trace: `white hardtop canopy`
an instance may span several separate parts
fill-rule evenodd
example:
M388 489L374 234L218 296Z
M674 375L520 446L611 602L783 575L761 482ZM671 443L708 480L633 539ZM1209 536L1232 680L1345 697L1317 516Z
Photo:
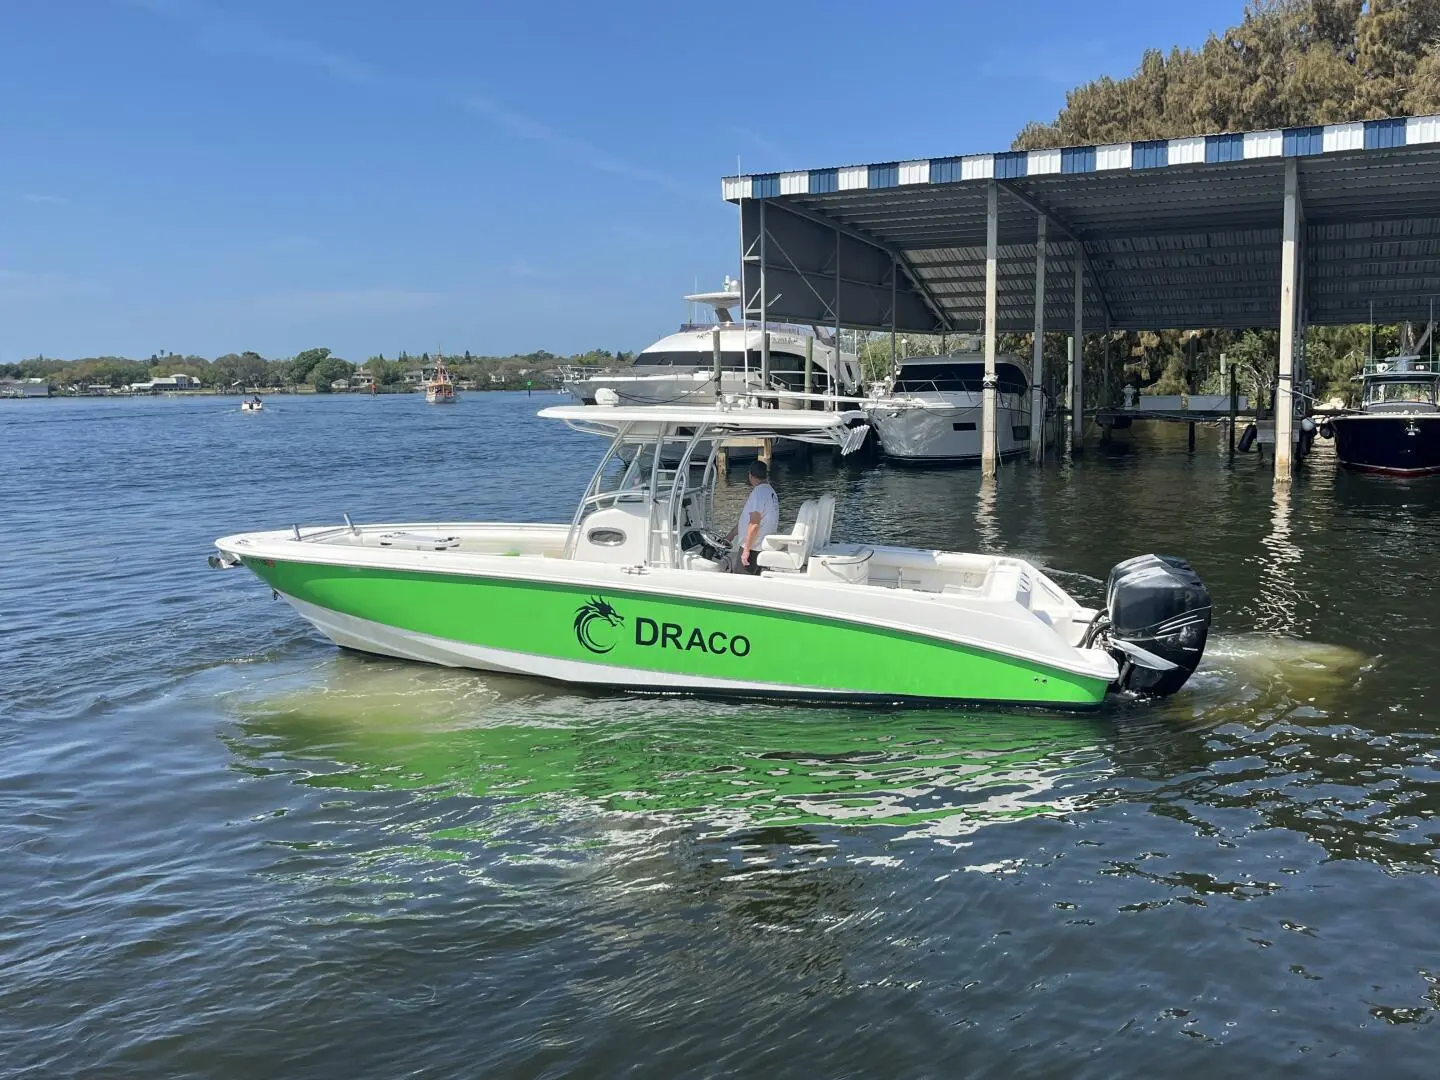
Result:
M865 432L866 414L858 410L832 411L775 409L723 404L712 407L694 406L616 406L594 405L553 406L540 410L539 417L561 420L576 430L599 434L658 435L683 429L689 434L700 435L711 432L769 438L784 438L858 446L861 440L851 438L855 431Z

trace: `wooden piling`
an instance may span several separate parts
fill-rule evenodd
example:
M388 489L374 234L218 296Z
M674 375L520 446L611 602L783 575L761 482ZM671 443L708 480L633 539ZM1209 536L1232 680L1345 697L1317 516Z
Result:
M804 377L804 393L809 396L813 391L814 355L814 344L815 340L813 336L806 338ZM808 409L812 407L812 403L807 400L804 408Z
M1236 374L1234 367L1229 365L1228 369L1229 389L1229 431L1228 440L1230 457L1234 457L1236 446L1236 428L1238 412L1238 388ZM1225 357L1222 353L1222 366L1225 366Z

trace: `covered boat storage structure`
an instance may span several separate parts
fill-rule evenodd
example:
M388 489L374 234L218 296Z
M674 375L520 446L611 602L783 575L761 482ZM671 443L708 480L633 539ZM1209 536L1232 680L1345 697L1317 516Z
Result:
M994 366L998 332L1035 332L1031 429L1038 432L1043 414L1041 341L1046 329L1073 333L1068 403L1074 444L1083 434L1083 341L1086 331L1279 328L1280 340L1275 406L1277 482L1291 477L1295 390L1304 377L1305 326L1427 320L1440 285L1440 115L1115 144L932 158L723 178L723 198L740 205L744 317L765 323L775 320L904 333L984 332L986 376L982 417L983 471L992 476L996 468Z

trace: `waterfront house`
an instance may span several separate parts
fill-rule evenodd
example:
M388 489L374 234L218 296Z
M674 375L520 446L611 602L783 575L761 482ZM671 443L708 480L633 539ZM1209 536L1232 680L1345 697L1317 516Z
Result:
M199 389L201 384L197 377L181 373L168 376L156 377L144 382L131 383L128 388L131 393L155 393L181 391Z
M15 398L28 398L47 397L51 394L48 380L41 378L26 378L22 379L9 378L0 380L0 397Z

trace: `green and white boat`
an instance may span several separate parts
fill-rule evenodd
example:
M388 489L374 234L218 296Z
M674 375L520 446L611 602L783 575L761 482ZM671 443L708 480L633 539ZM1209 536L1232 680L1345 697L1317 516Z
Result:
M804 501L790 531L764 538L757 576L728 573L729 552L712 527L718 456L726 439L791 439L853 451L867 435L862 413L765 409L721 403L711 407L557 406L539 414L611 440L572 521L565 524L415 523L324 526L239 534L217 540L213 567L246 566L337 645L373 654L636 692L779 697L850 702L1001 703L1068 708L1096 707L1112 689L1164 695L1180 688L1200 661L1210 621L1210 597L1187 563L1158 555L1120 563L1111 574L1104 611L1082 606L1034 565L1016 558L834 540L834 497Z

